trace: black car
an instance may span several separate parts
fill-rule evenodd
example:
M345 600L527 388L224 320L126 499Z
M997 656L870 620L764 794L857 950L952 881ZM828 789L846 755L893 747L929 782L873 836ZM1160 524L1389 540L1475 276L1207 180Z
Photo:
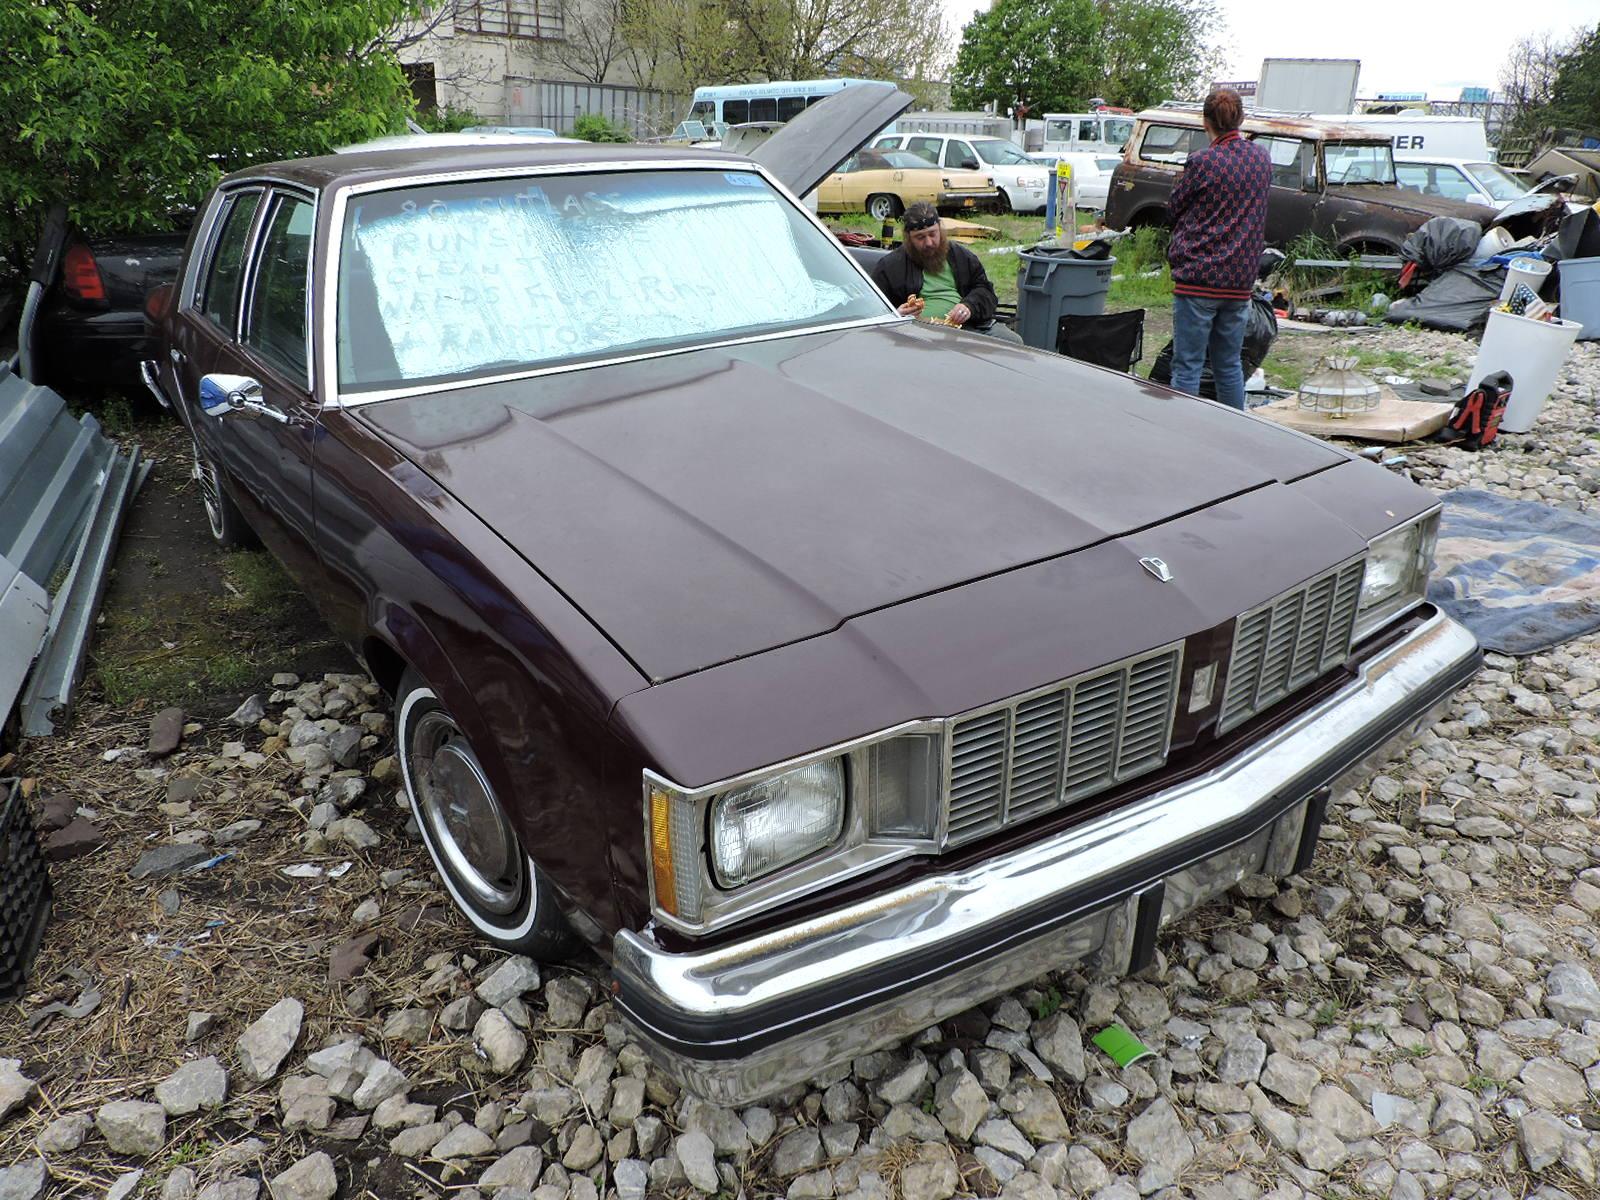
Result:
M177 279L187 235L187 227L174 232L92 235L71 227L65 231L65 244L57 259L59 266L42 299L35 326L35 349L39 359L38 380L64 394L113 390L142 391L140 361L151 356L153 343L145 306L152 291Z

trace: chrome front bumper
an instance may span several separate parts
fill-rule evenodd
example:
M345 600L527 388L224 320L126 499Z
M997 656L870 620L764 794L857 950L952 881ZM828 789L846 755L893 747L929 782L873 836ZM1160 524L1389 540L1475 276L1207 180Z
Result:
M1466 629L1437 613L1367 661L1351 683L1213 770L1095 820L962 870L927 877L833 912L705 952L669 953L645 935L626 930L614 939L615 1000L650 1052L691 1091L722 1105L743 1104L815 1076L838 1062L904 1038L1004 991L1077 961L1111 974L1138 968L1150 959L1159 927L1251 874L1288 875L1308 867L1332 782L1426 728L1449 697L1475 673L1482 652Z

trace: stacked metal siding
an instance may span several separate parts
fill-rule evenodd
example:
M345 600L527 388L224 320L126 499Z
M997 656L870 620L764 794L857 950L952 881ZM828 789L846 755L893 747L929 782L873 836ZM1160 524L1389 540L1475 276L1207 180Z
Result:
M1359 559L1342 565L1238 617L1218 724L1218 732L1227 732L1343 661L1348 656L1365 562Z
M1175 710L1182 646L1174 644L951 722L945 844L953 846L1089 796L1160 766L1166 760Z
M22 708L24 734L51 734L53 711L68 700L81 672L84 653L124 513L147 469L136 448L124 455L104 436L93 417L72 418L61 398L48 388L28 383L0 367L0 721L11 711L24 677L29 677Z

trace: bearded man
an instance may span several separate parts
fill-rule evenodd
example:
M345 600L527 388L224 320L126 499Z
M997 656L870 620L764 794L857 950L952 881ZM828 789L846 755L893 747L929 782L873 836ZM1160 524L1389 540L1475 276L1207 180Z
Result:
M1023 340L1012 330L995 320L997 297L979 258L964 246L947 239L936 208L928 202L919 201L908 206L902 217L904 236L903 244L878 260L871 273L875 283L901 314L942 322L1019 345Z

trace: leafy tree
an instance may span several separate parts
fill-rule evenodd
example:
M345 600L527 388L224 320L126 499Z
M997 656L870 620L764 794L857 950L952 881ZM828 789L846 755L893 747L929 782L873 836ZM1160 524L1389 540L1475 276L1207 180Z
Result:
M1176 98L1204 97L1223 62L1216 43L1219 21L1214 0L1100 0L1102 59L1105 73L1097 93L1113 104L1138 109Z
M1567 52L1560 58L1551 88L1550 101L1545 124L1587 131L1600 132L1600 24L1595 29L1575 38Z
M313 153L400 130L412 103L400 66L380 38L409 14L414 0L363 0L359 3L294 0L0 0L0 111L5 111L10 135L0 140L0 245L16 265L24 265L47 207L65 201L72 219L88 229L109 231L160 226L171 211L196 203L221 174L256 161Z
M1034 112L1079 110L1090 97L1099 96L1113 104L1139 108L1171 98L1202 96L1220 60L1217 44L1219 24L1215 0L1011 0L999 0L989 12L980 14L965 27L952 78L952 101L959 107L980 107L991 102L1003 109L1025 100Z
M898 79L930 77L942 73L949 33L941 7L916 0L731 0L731 10L747 39L756 71L770 79L801 79L834 76Z
M1102 77L1101 15L1093 0L998 0L989 11L976 15L964 30L952 74L952 103L958 108L979 108L992 101L1002 109L1026 102L1036 112L1081 109Z

